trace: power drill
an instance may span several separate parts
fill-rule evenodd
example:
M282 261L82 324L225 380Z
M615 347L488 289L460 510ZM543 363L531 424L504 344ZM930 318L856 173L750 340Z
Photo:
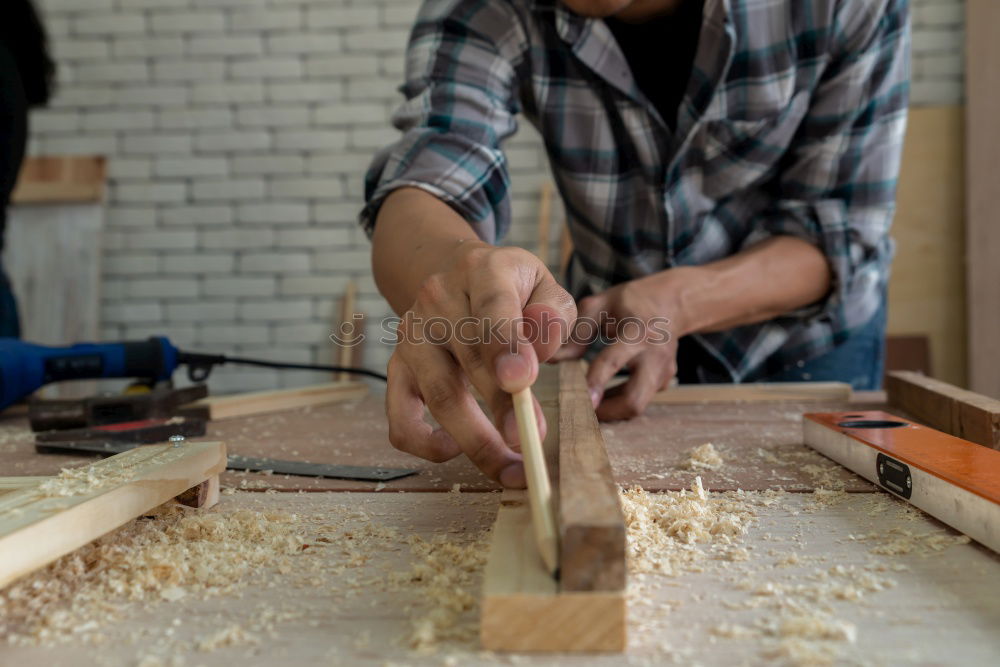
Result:
M202 382L207 378L214 366L232 363L274 368L348 373L366 376L385 381L385 375L366 369L327 365L290 363L231 357L226 355L195 353L178 350L166 337L159 336L143 341L104 343L80 343L67 347L51 347L29 343L13 338L0 338L0 410L25 398L47 384L58 381L109 378L136 378L152 384L170 379L177 368L184 364L187 368L187 376L193 382Z
M113 343L82 343L67 347L50 347L28 343L14 338L0 338L0 410L28 396L46 384L66 380L109 378L137 378L154 382L169 380L180 363L181 353L164 337L154 337L149 340Z

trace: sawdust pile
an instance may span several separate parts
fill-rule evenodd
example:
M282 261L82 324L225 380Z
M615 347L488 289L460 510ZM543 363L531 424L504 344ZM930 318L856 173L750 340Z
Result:
M709 442L694 448L690 451L687 467L691 469L709 469L713 470L721 468L724 463L723 459L712 443Z
M303 551L303 539L294 514L240 510L227 513L187 509L174 505L161 507L154 518L134 521L117 531L79 549L0 592L0 635L13 644L37 644L64 641L85 635L100 642L97 619L110 620L130 602L175 601L188 596L209 597L231 593L247 585L250 575L264 564L282 570L291 570L293 559Z
M708 494L703 487L700 476L695 478L690 491L651 494L638 487L623 491L621 497L628 537L629 570L634 573L652 573L674 576L691 567L703 558L705 552L700 545L706 545L709 551L731 553L738 542L746 533L756 514L754 504L764 497L752 499L750 495L739 492L723 494ZM743 560L743 554L737 552L732 560Z

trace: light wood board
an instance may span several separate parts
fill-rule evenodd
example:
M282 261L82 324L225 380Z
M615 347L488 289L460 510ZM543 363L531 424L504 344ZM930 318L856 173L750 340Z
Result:
M15 204L79 203L95 203L103 200L106 184L106 161L104 157L94 156L39 156L26 158L22 167L16 187L12 194L11 202Z
M395 493L359 494L240 494L224 496L212 513L260 512L295 516L311 538L298 566L283 571L264 566L235 594L137 603L113 598L107 601L117 616L95 618L96 627L54 647L0 646L5 664L62 667L133 667L146 659L212 667L335 664L383 667L388 664L436 667L447 664L477 667L508 663L511 657L480 651L476 632L477 604L460 612L456 628L432 650L416 652L409 643L416 623L439 608L418 582L401 575L427 570L422 559L403 543L406 538L424 543L473 537L489 529L495 515L499 494ZM821 604L835 618L856 628L856 641L815 641L832 652L831 664L994 665L1000 649L1000 558L972 543L926 552L920 550L895 556L872 553L893 538L893 530L947 538L955 533L883 494L850 494L815 507L812 494L789 494L763 507L740 544L751 556L743 562L707 558L675 576L635 575L637 601L629 611L630 642L625 655L520 655L516 665L602 666L680 664L763 666L795 662L780 656L779 638L767 636L726 637L717 632L726 625L754 628L781 615L775 605L798 606L837 567L868 574L888 585L878 592L859 589L856 601L832 597ZM234 626L253 638L209 651L197 650L200 641ZM371 557L355 562L344 548L350 535L370 540ZM482 570L455 591L477 600ZM760 594L770 584L803 589L795 596ZM801 558L798 564L784 562L793 551ZM328 528L339 516L347 519L339 528Z
M336 403L360 398L368 394L368 386L361 382L351 381L347 382L337 382L280 390L264 391L205 398L181 407L180 415L214 420L262 414L305 407Z

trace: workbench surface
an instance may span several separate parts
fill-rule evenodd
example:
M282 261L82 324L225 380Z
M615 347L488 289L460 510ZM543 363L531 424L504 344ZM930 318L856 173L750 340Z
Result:
M507 656L477 651L477 608L486 538L500 496L489 489L463 460L435 467L389 449L378 396L360 402L213 424L213 437L226 433L236 453L343 463L415 466L421 474L374 491L372 485L230 474L220 504L200 516L260 522L288 531L289 549L279 558L247 559L247 567L235 571L228 591L214 595L159 583L149 592L111 595L100 610L77 622L53 618L54 638L41 645L0 643L0 665L125 665L320 664L716 664L996 664L1000 646L1000 558L902 502L879 491L801 445L800 412L844 409L845 405L792 404L660 405L635 421L604 426L609 453L619 482L654 489L684 489L699 475L709 492L709 504L746 525L745 534L693 545L653 543L632 560L629 588L629 649L625 656ZM0 419L0 453L8 463L3 474L51 474L75 459L33 455L22 423ZM716 470L690 467L690 449L711 441L726 462ZM317 491L330 484L371 493L284 493L234 490L241 484L252 489L287 486ZM17 600L0 607L9 637L25 618ZM63 582L83 601L94 589L89 575ZM651 526L641 524L625 503L632 539ZM196 553L207 529L200 524L185 547ZM696 494L685 492L652 497L696 502ZM134 523L128 530L145 531L164 519ZM454 489L463 491L396 493L403 489ZM32 575L42 589L51 571ZM717 492L731 487L755 491L741 494ZM640 572L658 562L661 573Z

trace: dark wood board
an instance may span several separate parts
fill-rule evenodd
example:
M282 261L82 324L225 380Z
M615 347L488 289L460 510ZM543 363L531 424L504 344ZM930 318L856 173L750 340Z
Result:
M642 418L602 426L616 482L626 486L639 485L654 491L687 488L699 474L706 488L718 490L783 488L798 491L841 485L848 491L871 491L873 486L802 445L801 412L885 408L884 404L810 403L653 405ZM255 490L310 491L340 490L347 491L451 491L457 483L467 492L498 489L462 457L438 466L395 450L389 445L382 396L375 394L357 401L210 423L206 439L227 441L229 452L246 455L339 464L418 468L420 474L381 485L375 483L229 472L223 474L222 485ZM36 454L24 416L0 417L0 476L57 474L61 468L81 465L92 459L75 456ZM685 466L692 448L711 441L726 461L719 470L691 469Z

